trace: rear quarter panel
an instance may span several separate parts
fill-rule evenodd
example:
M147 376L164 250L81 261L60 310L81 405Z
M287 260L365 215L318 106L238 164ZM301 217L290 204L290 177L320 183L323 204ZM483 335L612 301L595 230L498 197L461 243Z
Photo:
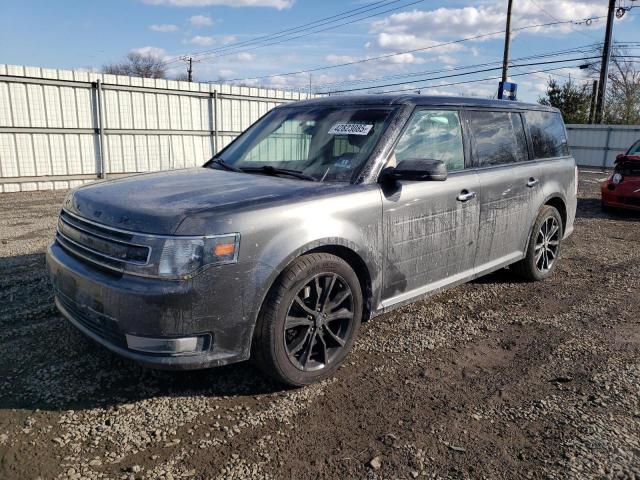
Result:
M552 159L539 160L540 170L540 179L544 195L543 204L556 197L562 199L566 207L566 220L563 233L567 236L572 233L575 217L577 205L576 188L576 164L573 157L561 157Z

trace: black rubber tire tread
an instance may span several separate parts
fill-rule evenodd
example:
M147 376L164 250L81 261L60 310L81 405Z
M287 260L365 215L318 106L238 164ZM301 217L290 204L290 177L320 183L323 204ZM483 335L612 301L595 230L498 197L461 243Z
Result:
M530 235L525 258L514 264L510 268L516 275L525 280L530 281L540 281L545 279L552 275L556 268L562 252L562 238L564 234L564 226L561 215L556 208L550 205L544 205L538 214ZM535 261L535 241L543 221L551 215L555 217L560 227L559 244L556 260L553 264L549 272L543 273L536 268Z
M357 337L362 317L362 307L363 303L361 287L357 276L349 264L339 257L326 253L311 253L297 258L281 273L270 290L261 309L254 331L252 345L251 360L259 369L279 382L291 386L298 387L318 382L332 375L340 365L344 359L317 372L289 371L280 364L276 350L279 343L275 341L278 325L278 313L284 298L301 279L310 274L317 268L322 265L332 264L337 266L347 274L345 279L349 284L353 294L355 316L352 334L345 347L345 352L349 351Z

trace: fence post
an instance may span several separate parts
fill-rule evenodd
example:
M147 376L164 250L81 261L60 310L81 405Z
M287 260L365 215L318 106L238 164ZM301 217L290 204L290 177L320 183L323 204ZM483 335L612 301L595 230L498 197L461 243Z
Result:
M97 110L96 115L97 129L99 136L99 140L100 160L98 164L98 170L97 174L98 178L102 179L106 178L105 168L106 160L105 162L104 133L104 116L102 100L103 98L102 82L98 79L96 83L97 99L96 106Z
M602 170L606 170L608 154L610 146L610 141L611 133L613 128L609 125L607 129L606 139L603 157Z
M215 121L214 117L215 113L214 106L215 101L214 99L215 95L215 91L210 93L209 94L209 100L208 104L209 108L209 128L210 140L211 156L213 156L217 153L216 149L215 130Z
M213 93L214 103L214 126L213 124L214 130L214 138L215 154L217 154L219 150L218 151L219 143L219 131L218 127L219 109L218 93L215 89Z

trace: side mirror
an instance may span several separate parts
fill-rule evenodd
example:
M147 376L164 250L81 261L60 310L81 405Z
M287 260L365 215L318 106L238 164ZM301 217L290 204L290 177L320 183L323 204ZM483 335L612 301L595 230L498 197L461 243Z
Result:
M398 180L410 180L423 181L427 180L436 181L443 181L447 179L447 169L445 163L439 160L421 159L407 159L398 163L396 167L391 167L384 170L384 176Z
M625 156L625 154L623 153L621 153L616 156L616 160L619 160Z

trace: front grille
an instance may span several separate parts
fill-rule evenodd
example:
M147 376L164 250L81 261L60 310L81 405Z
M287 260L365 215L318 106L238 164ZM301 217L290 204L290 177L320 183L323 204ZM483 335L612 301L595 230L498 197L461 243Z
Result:
M125 232L84 220L65 211L61 211L59 219L56 239L61 246L73 254L91 262L113 269L122 271L127 263L137 265L144 265L148 263L151 250L149 246L139 245L131 242L133 235Z
M112 342L117 345L126 347L125 335L121 332L116 321L109 317L99 313L87 306L82 306L58 290L55 293L60 304L73 319L95 334Z

